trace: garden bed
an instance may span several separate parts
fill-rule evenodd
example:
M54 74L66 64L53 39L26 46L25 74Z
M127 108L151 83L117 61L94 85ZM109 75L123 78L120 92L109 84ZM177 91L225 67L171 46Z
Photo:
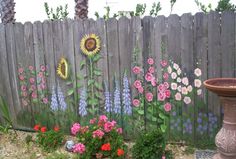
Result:
M71 153L66 151L65 150L63 146L51 153L45 152L35 143L31 141L28 145L26 142L26 138L28 135L32 135L33 139L36 137L36 133L31 133L27 132L17 131L17 135L16 137L14 133L15 132L11 131L7 134L0 134L0 159L9 159L16 158L21 159L30 158L34 159L35 158L42 159L46 158L47 159L60 158L58 159L69 158L76 158L76 154ZM187 146L172 145L168 145L168 149L170 149L174 152L175 159L194 159L194 155L192 154L187 154L189 150ZM129 148L129 154L131 154L130 149L131 148L133 144L131 143L127 143L127 144ZM70 136L66 136L66 139L72 139L76 140L77 139Z

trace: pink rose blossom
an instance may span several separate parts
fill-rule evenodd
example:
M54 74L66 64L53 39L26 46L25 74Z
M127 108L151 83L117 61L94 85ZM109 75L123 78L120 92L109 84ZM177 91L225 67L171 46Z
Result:
M79 144L75 144L73 147L73 152L76 153L83 154L85 151L85 145L81 143L77 143Z
M146 93L146 97L145 95L147 101L150 102L153 100L153 94L150 92Z
M32 66L30 66L28 67L30 71L33 71L34 69L34 67Z
M101 122L105 122L103 123L107 122L108 119L105 115L101 115L99 118L100 123Z
M165 88L164 84L160 84L158 87L158 91L160 92L164 92L165 90Z
M168 64L166 60L162 60L161 63L162 68L163 67L167 66L167 64Z
M135 74L139 74L141 72L141 68L137 66L136 66L132 68L133 73Z
M72 135L76 135L79 131L81 127L79 123L74 123L71 128L71 133Z
M109 132L115 127L116 123L115 121L109 122L109 121L105 123L104 126L104 130L105 132Z
M46 104L48 104L48 98L44 97L43 99L43 103Z
M22 81L25 79L23 75L19 75L19 79Z
M146 73L145 77L146 81L150 82L153 78L153 75L152 74L148 72L149 73Z
M167 82L162 83L164 84L165 89L168 89L169 87L169 83Z
M201 69L197 68L194 70L194 74L198 77L202 75Z
M32 90L36 90L36 86L35 85L31 85L30 89Z
M200 88L202 83L201 84L201 80L197 79L195 79L194 82L194 86L198 88Z
M191 98L186 96L184 98L184 103L186 104L190 104L191 102Z
M97 137L101 139L103 137L104 133L102 130L98 129L99 130L94 131L92 136L94 137L92 138L96 138Z
M133 102L132 102L135 107L138 107L140 105L140 101L138 99L134 99Z
M167 112L171 111L171 104L169 102L164 105L164 110Z
M41 65L40 68L41 71L44 72L46 71L46 67L43 65Z
M46 85L44 84L40 84L40 89L44 90L45 88L46 90Z
M166 98L170 98L171 94L171 91L170 90L166 90L165 93Z
M140 80L136 80L133 85L134 85L134 87L138 89L138 88L142 87L141 81Z
M164 156L162 156L162 159L166 159L166 157Z
M31 96L32 96L33 99L36 99L37 97L37 93L34 91Z
M19 72L20 74L24 72L24 69L23 68L19 68L18 70L18 74Z
M26 91L27 88L26 85L22 85L21 88L22 91Z
M163 76L164 80L167 81L169 77L169 74L168 73L164 73Z
M28 95L27 92L23 91L25 92L22 92L22 96L25 97Z
M182 91L181 89L182 94L187 95L188 93L188 91L186 87L182 87Z
M149 65L153 65L154 63L154 62L153 58L148 58L147 62Z
M149 67L148 72L152 74L153 73L155 72L155 68L153 67Z
M187 77L184 77L182 78L182 82L186 87L189 83L189 81Z
M166 98L165 93L159 92L158 95L158 100L160 101L164 101Z
M138 92L142 94L144 91L143 87L139 87L138 90Z
M188 92L192 92L192 88L193 89L191 85L190 84L187 88Z
M94 118L90 120L90 124L95 124L96 122L96 118Z
M124 133L123 132L122 128L117 128L117 132L120 134Z
M176 90L177 88L177 84L175 83L171 83L171 88L172 90Z
M43 73L44 72L39 72L38 75L41 79L44 75L43 74Z
M29 80L32 85L35 81L35 80L32 76Z
M176 79L177 78L177 74L174 72L171 73L171 78L174 79Z
M197 95L201 95L202 93L202 89L198 89L197 91Z
M179 69L179 65L175 63L174 62L173 67L175 70Z
M157 83L155 77L153 77L151 81L151 85L155 87Z
M175 95L175 99L178 101L180 101L182 97L181 94L182 93L177 92Z
M178 91L182 93L182 86L180 84L177 88Z

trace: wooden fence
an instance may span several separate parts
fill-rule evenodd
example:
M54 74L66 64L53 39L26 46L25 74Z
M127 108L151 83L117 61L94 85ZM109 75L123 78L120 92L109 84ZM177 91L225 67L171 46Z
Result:
M139 49L141 53L138 57L138 62L145 66L144 62L149 56L153 56L158 65L163 56L168 56L181 65L182 68L190 77L194 68L199 67L202 71L202 80L214 77L235 77L236 70L235 67L236 27L235 23L236 17L234 12L225 12L221 14L212 11L208 14L200 13L193 15L187 13L180 16L177 15L151 17L145 17L142 19L135 17L130 19L123 17L118 20L113 18L106 21L103 19L82 21L78 20L51 21L37 22L33 23L27 22L25 24L17 23L4 25L0 23L0 95L5 96L10 106L11 112L14 118L22 108L19 96L19 84L17 70L19 62L25 67L32 65L38 70L41 64L47 64L49 73L48 82L49 89L58 82L65 91L67 85L60 79L56 77L55 68L62 55L67 58L71 66L74 78L77 73L86 75L86 71L80 71L80 61L86 58L81 54L80 47L80 40L85 34L92 33L99 35L102 43L101 54L103 58L99 61L98 66L103 72L103 76L99 77L98 81L109 81L111 91L113 86L112 80L116 74L117 79L121 80L125 70L133 82L135 77L131 74L133 52L135 48ZM206 100L209 111L219 116L221 114L219 101L217 97L210 92ZM161 75L161 70L157 69L159 75Z

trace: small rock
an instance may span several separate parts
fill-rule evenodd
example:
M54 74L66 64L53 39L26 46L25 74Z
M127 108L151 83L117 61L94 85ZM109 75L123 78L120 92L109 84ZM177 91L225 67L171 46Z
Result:
M41 155L42 154L36 154L36 156L38 159Z

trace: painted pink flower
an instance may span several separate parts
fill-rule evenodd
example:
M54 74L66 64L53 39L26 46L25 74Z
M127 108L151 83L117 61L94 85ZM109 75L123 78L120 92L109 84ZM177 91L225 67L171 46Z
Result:
M177 92L175 95L175 100L180 101L182 98L181 93Z
M134 85L134 87L138 89L138 88L142 87L141 81L140 80L136 80L133 85Z
M38 75L40 78L43 78L44 75L43 72L39 72Z
M117 132L120 134L124 133L123 132L122 128L117 128Z
M167 112L171 111L172 106L171 105L168 101L164 106L164 110Z
M25 92L22 92L22 96L25 97L27 97L28 93L27 95L27 92L23 91Z
M34 69L34 67L30 65L29 67L28 67L30 71L33 71Z
M140 105L140 101L138 99L134 99L133 102L132 102L135 107L138 107Z
M40 89L44 90L45 88L46 90L46 84L40 84Z
M158 91L160 92L164 92L165 91L165 87L164 84L160 84L159 86L158 84Z
M108 118L107 119L106 115L101 115L99 118L100 123L101 122L105 122L103 123L107 122Z
M194 81L194 86L198 88L201 87L201 83L202 85L201 80L197 79L196 79Z
M193 89L191 85L190 84L187 88L188 92L192 92Z
M101 130L99 129L95 131L94 131L92 136L94 137L92 138L96 138L97 137L101 139L105 133Z
M109 122L109 121L105 123L104 126L104 130L105 132L109 132L115 127L116 123L115 121Z
M138 66L134 66L132 69L133 73L135 74L139 74L141 72L141 68Z
M35 80L32 76L29 80L29 81L32 85L35 81Z
M79 131L81 127L79 123L74 123L71 128L71 133L72 135L76 135Z
M187 95L188 93L188 91L186 87L182 87L182 91L181 89L182 94Z
M92 118L94 119L90 119L90 124L95 124L96 122L96 118Z
M174 79L176 79L177 78L177 74L174 72L171 73L171 78Z
M28 102L26 100L22 99L22 102L23 106L27 106L28 104Z
M142 94L144 91L143 87L139 87L138 90L138 92Z
M149 65L153 65L154 63L154 62L153 58L148 58L147 62Z
M43 77L41 80L41 83L44 84L46 83L46 78Z
M23 75L19 75L19 79L22 81L25 79Z
M22 85L21 88L22 91L26 91L27 88L26 85Z
M159 92L158 95L158 101L164 101L166 98L165 93Z
M180 68L177 69L177 73L179 76L182 72Z
M44 97L43 99L43 103L46 104L48 104L48 98Z
M19 68L18 70L18 74L19 72L20 74L24 72L24 69L23 68Z
M186 96L184 98L184 103L186 104L190 104L191 102L191 98Z
M180 77L178 77L177 80L178 84L179 83L182 81Z
M145 96L147 101L150 102L153 100L153 94L150 92L148 92L148 94L147 92Z
M189 83L189 81L187 77L184 77L182 78L182 82L186 87Z
M164 84L165 89L168 89L169 87L169 83L167 82L162 83Z
M167 66L167 64L168 64L166 60L162 60L161 63L162 68L163 67Z
M36 99L37 98L37 94L34 90L34 93L33 91L31 95L33 99Z
M152 74L148 72L149 73L146 73L145 77L146 81L150 82L152 80L153 76Z
M172 68L169 66L168 65L167 71L170 75L172 72Z
M171 83L171 88L172 90L176 90L177 88L177 83Z
M201 95L202 93L202 89L198 89L197 91L197 95Z
M31 85L30 89L32 90L36 90L36 86L35 85Z
M182 92L182 86L180 84L177 88L178 91L181 92Z
M164 156L162 156L162 159L166 159L166 157Z
M43 65L41 65L40 68L41 71L44 72L46 71L46 67Z
M169 74L165 72L163 75L164 80L167 81L169 77Z
M155 87L157 83L155 77L153 77L151 81L151 85Z
M194 70L194 74L198 77L202 75L201 69L197 68Z
M152 73L151 74L155 72L155 68L153 67L149 67L148 71L150 72L148 73Z
M179 65L175 63L174 62L173 67L176 71L177 70L179 69Z
M83 154L85 151L85 145L81 143L77 143L79 144L75 144L73 147L73 152L76 153Z
M166 98L170 98L171 94L171 91L169 90L165 90L165 94Z

